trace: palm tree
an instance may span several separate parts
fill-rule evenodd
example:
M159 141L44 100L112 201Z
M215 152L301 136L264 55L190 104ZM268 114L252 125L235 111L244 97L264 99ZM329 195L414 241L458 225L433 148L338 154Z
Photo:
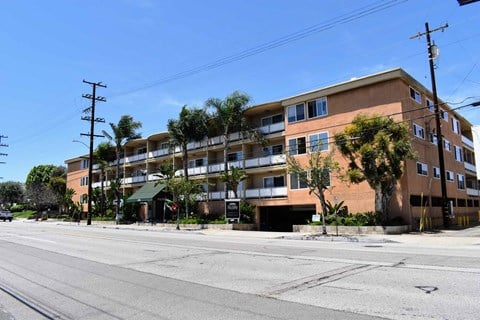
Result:
M116 166L115 179L118 184L120 183L119 170L120 163L120 159L123 143L130 140L141 138L141 134L136 132L142 126L141 122L134 121L132 116L128 115L123 115L119 121L118 124L110 123L110 125L113 135L103 131L103 133L107 139L113 143L115 147L116 159ZM119 215L120 197L121 197L119 184L115 193L116 199L116 214L117 220Z
M226 173L228 174L222 173L220 176L221 181L225 183L229 189L233 191L235 199L236 198L238 198L238 185L243 181L247 179L248 177L245 172L237 167L233 166L232 166L228 172Z
M179 115L179 120L169 119L167 125L168 131L170 135L172 143L181 147L182 153L182 160L185 179L188 180L188 156L187 143L194 141L199 141L205 137L208 131L207 122L207 113L202 109L197 109L195 108L191 109L184 105Z
M182 151L182 161L185 180L189 181L188 170L188 156L187 143L194 141L199 141L205 137L208 131L207 122L207 113L202 109L197 109L195 108L191 109L184 105L179 115L178 120L170 119L168 121L167 126L172 144L180 146ZM186 217L188 217L189 208L187 200L186 205Z
M105 199L104 182L106 177L105 172L108 166L109 162L113 161L116 155L114 146L111 145L110 141L106 142L103 142L97 145L95 152L95 161L98 166L100 170L101 191L100 200L100 212L103 216L104 212Z
M257 141L263 143L263 137L257 130L253 130L246 120L245 113L251 98L246 94L238 91L237 90L223 100L218 98L210 98L205 103L206 108L214 108L214 114L212 115L213 123L217 126L223 137L224 153L224 176L227 177L229 172L228 163L228 151L230 143L230 134L236 132L240 132L243 136L247 135ZM225 198L228 198L228 192L226 189L225 194Z

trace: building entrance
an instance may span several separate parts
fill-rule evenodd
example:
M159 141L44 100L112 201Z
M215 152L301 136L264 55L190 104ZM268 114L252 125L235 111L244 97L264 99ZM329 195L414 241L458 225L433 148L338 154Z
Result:
M312 215L315 214L315 205L304 205L300 206L276 206L260 207L260 231L267 231L292 232L293 230L292 226L295 225L307 224L311 219Z

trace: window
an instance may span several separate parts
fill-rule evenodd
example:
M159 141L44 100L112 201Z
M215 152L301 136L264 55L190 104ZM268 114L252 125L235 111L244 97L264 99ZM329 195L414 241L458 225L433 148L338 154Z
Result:
M458 119L454 118L452 118L452 131L457 134L460 134L460 123Z
M443 140L444 144L444 149L447 151L451 152L451 143L447 140L445 139Z
M424 128L414 123L413 126L413 132L416 137L423 139L425 139L425 133Z
M421 94L417 91L414 89L410 87L410 97L418 103L421 104L422 100L421 98Z
M299 138L289 139L289 153L290 155L305 154L306 152L306 139L305 137L301 137Z
M447 112L444 110L440 110L440 115L443 120L448 121L448 112Z
M454 147L455 155L455 160L459 162L463 162L462 149L461 147L455 145Z
M330 170L327 168L318 169L320 168L315 168L310 171L311 179L316 181L320 181L323 186L327 187L331 186L331 183Z
M424 176L428 176L428 165L424 163L418 162L417 163L417 174Z
M278 155L283 154L283 145L279 144L281 145L276 145L264 147L263 150L263 155L265 156Z
M448 181L452 181L450 182L454 181L454 173L452 171L448 171L447 169L446 174L446 180Z
M426 98L426 105L428 110L432 112L436 111L434 109L434 105L433 101L429 100L431 99Z
M85 176L81 178L80 181L80 186L84 186L88 185L88 176Z
M303 189L307 188L307 184L306 182L307 176L307 172L304 172L299 175L295 173L291 173L290 176L290 187L292 190L295 189Z
M79 201L81 204L88 203L88 194L81 194L79 200Z
M188 162L188 167L191 168L195 168L204 166L206 163L206 159L202 158L198 158L200 159L190 160Z
M429 134L430 138L430 142L436 145L437 145L438 141L438 138L436 134L432 133Z
M142 147L142 148L137 149L136 154L138 155L143 154L147 152L147 148L146 147Z
M308 118L313 118L327 115L327 101L326 97L322 98L307 102L308 114Z
M461 190L464 190L465 188L465 176L460 174L457 174L457 188Z
M261 126L266 126L277 123L283 122L283 116L282 114L279 114L275 115L267 117L261 119Z
M242 152L240 151L241 152L228 153L227 157L227 161L238 161L242 160Z
M81 165L81 169L85 169L89 168L89 159L83 159L81 162L80 167Z
M305 119L305 114L304 105L303 103L292 106L289 106L287 109L288 122L291 123L303 120Z
M160 148L158 149L169 149L169 143L167 142L162 142L164 143L160 143Z
M433 177L437 179L440 179L440 168L438 167L433 167Z
M273 177L264 177L263 182L263 184L264 188L285 187L285 181L284 176L275 176Z
M327 131L322 133L315 134L309 136L310 152L317 152L324 151L328 150L329 146L328 145L328 135Z

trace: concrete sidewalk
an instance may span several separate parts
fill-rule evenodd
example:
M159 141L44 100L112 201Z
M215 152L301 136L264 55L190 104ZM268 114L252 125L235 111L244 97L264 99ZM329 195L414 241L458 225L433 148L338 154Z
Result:
M242 238L282 239L293 240L316 241L341 242L364 242L387 243L398 243L416 245L442 247L453 247L478 245L480 250L480 226L470 228L461 230L443 230L436 232L415 232L396 235L371 234L357 235L339 235L338 237L333 234L324 235L308 233L286 232L250 231L229 230L207 229L184 229L176 230L176 226L166 227L143 223L137 224L116 224L108 222L92 221L92 225L86 225L86 221L76 222L69 222L54 220L39 221L25 220L25 222L34 223L46 223L68 225L82 227L111 229L182 233L192 233L201 234L207 236L216 236Z

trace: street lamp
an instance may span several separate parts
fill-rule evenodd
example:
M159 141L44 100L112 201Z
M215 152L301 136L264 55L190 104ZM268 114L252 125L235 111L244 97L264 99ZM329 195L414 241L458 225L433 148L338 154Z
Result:
M87 144L79 140L74 139L74 140L71 141L74 142L82 144L88 149L89 147Z

